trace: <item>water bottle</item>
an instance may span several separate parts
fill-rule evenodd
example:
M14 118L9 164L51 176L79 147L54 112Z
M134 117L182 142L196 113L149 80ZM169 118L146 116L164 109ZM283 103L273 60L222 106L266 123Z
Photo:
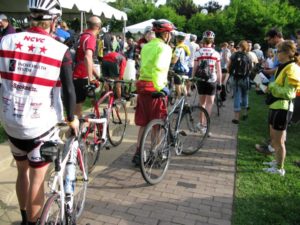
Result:
M76 162L78 145L78 141L74 141L72 146L70 147L72 148L69 159L66 166L65 183L65 193L68 194L73 194L74 190L74 184L76 177Z

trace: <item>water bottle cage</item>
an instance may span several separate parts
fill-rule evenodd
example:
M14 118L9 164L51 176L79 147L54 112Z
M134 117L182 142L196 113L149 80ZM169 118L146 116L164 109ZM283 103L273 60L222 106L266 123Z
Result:
M51 142L45 142L40 148L40 152L42 159L46 162L51 162L55 161L58 158L59 150L58 144Z

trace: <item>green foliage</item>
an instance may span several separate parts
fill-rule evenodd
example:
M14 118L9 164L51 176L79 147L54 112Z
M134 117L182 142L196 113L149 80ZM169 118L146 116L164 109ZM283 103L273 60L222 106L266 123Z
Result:
M154 16L154 19L166 19L174 23L178 30L183 30L186 24L187 19L183 16L178 15L174 9L170 7L166 6L162 6L157 9L159 10L156 10L153 16Z
M157 19L163 18L172 21L179 30L196 34L200 37L205 30L209 29L216 33L216 44L224 41L233 40L237 42L244 39L248 39L254 42L265 43L263 39L267 30L273 27L281 28L285 37L288 38L294 33L296 29L300 27L300 19L299 0L294 1L290 0L231 0L231 4L221 11L221 6L214 0L203 6L197 7L192 0L167 0L166 5L162 5L156 8L153 1L149 0L117 0L113 5L122 10L125 8L128 14L128 19L127 26L136 23L152 18ZM208 10L208 15L204 15L199 12L204 8Z
M166 5L176 10L177 14L185 16L188 19L194 14L198 12L198 8L197 7L194 3L193 0L173 0L171 1L167 1L167 3Z

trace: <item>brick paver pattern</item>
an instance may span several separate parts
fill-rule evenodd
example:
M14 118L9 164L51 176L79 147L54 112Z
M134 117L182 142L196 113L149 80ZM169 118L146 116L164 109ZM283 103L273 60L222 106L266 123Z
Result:
M237 126L231 123L233 112L231 98L225 104L226 106L222 108L220 117L217 116L215 110L213 111L211 129L212 135L206 142L202 149L192 156L176 156L173 154L170 167L165 178L160 184L152 186L146 184L141 175L139 168L134 168L131 163L131 159L135 149L135 144L124 154L115 161L106 169L99 174L91 183L88 188L87 198L85 210L80 220L80 225L92 224L119 225L133 225L138 224L161 225L181 224L188 225L230 225L231 223L234 188L235 176L235 165L237 144L236 140L237 130Z

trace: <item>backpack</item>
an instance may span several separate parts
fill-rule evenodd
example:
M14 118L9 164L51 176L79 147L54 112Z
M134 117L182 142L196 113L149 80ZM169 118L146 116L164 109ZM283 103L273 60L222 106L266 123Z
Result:
M195 73L195 75L196 77L201 79L201 80L206 82L212 77L212 73L210 68L209 61L206 59L202 59L204 60L200 60L200 63ZM212 55L213 54L209 55L212 56Z
M243 79L249 76L250 72L251 64L251 62L247 54L243 52L237 52L234 57L231 64L230 73L231 74L233 75L234 79L238 80L239 79Z
M180 74L184 74L188 72L181 62L180 59L181 52L180 54L177 61L174 66L173 69L175 73Z

